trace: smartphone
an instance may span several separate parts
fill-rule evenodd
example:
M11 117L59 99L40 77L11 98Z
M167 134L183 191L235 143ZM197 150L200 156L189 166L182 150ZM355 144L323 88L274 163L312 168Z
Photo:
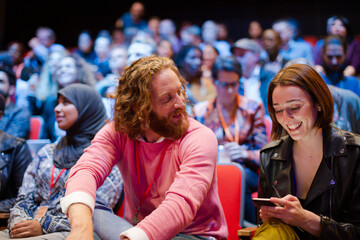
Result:
M269 198L252 198L252 201L259 207L264 206L262 205L269 206L279 206L281 205L271 202Z

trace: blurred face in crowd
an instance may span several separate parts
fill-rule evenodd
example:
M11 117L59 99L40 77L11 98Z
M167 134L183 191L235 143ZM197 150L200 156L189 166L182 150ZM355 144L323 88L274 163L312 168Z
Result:
M273 28L273 30L277 32L280 36L282 43L284 46L292 39L293 35L294 35L292 30L288 24L289 23L283 22L277 22L279 23L275 23L272 28Z
M271 54L277 52L278 52L279 49L281 44L281 40L279 36L274 30L270 29L264 31L262 39L264 48L267 52Z
M312 135L310 134L317 129L314 126L317 118L318 110L317 104L314 103L311 97L308 92L299 87L295 86L284 86L278 85L274 90L272 96L276 119L279 123L288 133L293 140L300 140L305 138Z
M254 51L238 48L234 48L233 52L233 56L234 55L241 65L244 77L249 78L251 75L253 70L257 64L259 60L259 53L254 52Z
M133 3L133 4L130 9L130 13L133 20L136 22L140 20L141 20L142 17L144 13L144 9L145 11L143 4L140 3L140 2L137 2Z
M57 103L58 103L54 110L55 112L56 120L60 129L64 130L68 130L76 121L78 117L78 111L76 107L69 100L63 96L59 94Z
M347 33L346 28L342 22L341 20L337 19L337 21L336 19L332 25L331 25L330 29L330 33L334 35L343 36L341 37L346 37Z
M209 69L211 68L214 63L217 56L219 55L212 45L207 44L203 49L202 61L203 65L204 65Z
M55 42L54 36L52 36L52 34L49 30L45 29L39 29L36 34L36 36L40 42L42 44L48 48Z
M22 63L23 59L24 50L22 46L16 42L9 47L8 52L9 55L13 64L18 64Z
M110 40L105 37L98 37L95 41L95 43L94 50L97 56L101 59L107 58L110 50Z
M91 51L92 47L92 40L89 34L85 33L81 33L79 36L78 41L78 46L79 50L85 53L89 53Z
M263 30L259 22L256 21L252 21L249 25L248 33L249 33L250 38L255 39L261 38L262 32Z
M228 30L226 25L224 24L218 24L218 37L217 35L218 40L226 40L228 36Z
M160 42L158 46L158 55L164 57L172 58L174 53L173 52L171 43L167 40L164 40L160 41Z
M54 74L58 67L60 61L63 56L60 52L54 52L49 55L47 64L48 64L49 73L52 75Z
M183 68L191 78L199 74L200 70L202 54L200 50L196 48L191 48L193 49L190 49L184 59L184 64Z
M326 46L323 47L325 47L325 51L323 54L323 58L326 65L329 70L334 71L339 71L344 63L345 61L345 55L344 50L341 44L331 43Z
M230 104L235 104L235 101L236 97L239 87L239 80L240 76L237 73L229 71L219 71L217 75L217 79L214 79L215 85L217 90L218 98L221 104L228 106Z
M2 71L0 71L0 94L2 94L3 95L5 99L10 95L10 88L9 79L6 73Z
M148 27L151 31L153 34L157 35L159 33L159 29L160 21L158 18L151 18L148 22Z
M164 37L169 36L174 34L176 30L174 23L170 20L169 19L165 19L161 21L159 25L159 31L160 35Z
M77 77L78 73L77 71L75 59L71 57L65 57L59 62L59 66L55 73L55 78L57 82L60 89L72 83L74 83L78 82Z
M216 23L212 21L207 21L203 24L202 29L202 33L203 41L207 43L212 43L216 41L217 39L218 31L218 27Z
M117 48L112 49L110 53L109 66L113 73L117 75L119 75L126 65L127 57L127 53L125 48L121 48L117 47Z
M189 125L185 108L184 98L180 80L173 70L169 69L162 69L153 79L152 82L151 99L153 108L150 114L150 126L152 130L161 136L174 138L177 139L183 136L186 132Z
M138 42L134 42L129 46L128 51L127 65L129 66L132 62L143 57L147 56L151 56L153 53L153 47L150 45L146 43Z

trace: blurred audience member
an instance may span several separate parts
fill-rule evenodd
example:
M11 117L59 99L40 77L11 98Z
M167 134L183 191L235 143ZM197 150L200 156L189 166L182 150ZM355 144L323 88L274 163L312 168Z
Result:
M118 83L118 79L121 75L126 65L127 61L127 49L123 47L115 47L111 49L110 53L109 66L111 70L111 73L107 75L104 79L96 83L96 90L101 94L102 98L106 111L108 118L112 118L112 112L114 101L111 97L111 93L116 89Z
M230 49L230 45L229 43L225 41L221 41L217 40L218 33L219 31L218 26L215 22L211 20L206 20L203 24L201 28L202 34L203 44L202 42L199 46L202 50L205 45L206 44L210 44L217 48L218 49L220 56L227 56L231 55Z
M305 58L309 60L309 61L313 63L313 51L312 47L309 43L302 41L297 41L294 39L298 31L297 26L293 24L294 22L290 19L281 19L274 22L272 26L273 30L275 30L280 36L282 44L279 54L285 58L290 60L298 58Z
M94 63L98 68L97 71L97 79L100 80L109 73L111 72L111 71L108 64L109 56L111 41L111 37L106 35L99 34L95 41L94 49L96 54L96 57Z
M130 11L125 13L118 19L117 20L115 24L116 27L122 27L124 30L125 38L127 43L131 42L133 37L141 30L142 31L147 29L147 24L146 20L143 19L145 11L145 7L143 3L139 2L135 2L130 6Z
M161 39L161 38L159 30L161 20L160 18L156 16L152 16L148 21L148 28L150 32L152 37L158 45Z
M227 25L224 23L217 23L218 27L218 29L217 40L222 41L226 41L230 43L232 41L230 40L229 39L229 34Z
M327 21L327 35L336 35L345 38L349 49L345 51L346 61L348 65L346 67L343 71L345 76L351 76L360 73L360 42L355 38L351 27L349 21L345 17L341 16L332 16ZM321 67L324 67L325 63L324 64L322 50L324 43L324 39L320 39L316 44L314 48L314 56L315 64L317 64L317 71L323 71Z
M326 37L324 41L323 51L324 71L321 75L327 84L333 85L343 89L347 89L352 91L360 97L360 81L357 77L353 76L344 76L344 70L346 67L346 57L347 45L346 41L343 37L335 35L331 35Z
M27 139L29 134L30 128L30 112L26 106L20 106L16 104L11 101L11 97L15 94L16 80L15 76L12 70L5 66L0 66L0 94L4 96L5 100L5 110L4 115L0 123L0 129L10 135L17 137L23 138Z
M0 56L0 63L9 67L14 71L16 78L17 79L21 78L21 73L24 67L23 59L25 52L25 47L23 43L17 41L13 41L9 43L7 48L7 52L6 52Z
M9 212L11 207L17 196L18 190L22 183L24 173L28 165L31 161L31 155L28 147L24 139L18 138L11 136L0 130L0 149L1 153L0 160L0 212ZM5 104L5 98L0 93L0 122L4 114ZM0 222L0 226L3 226L3 222Z
M25 64L27 67L35 69L36 72L40 72L41 67L46 60L50 52L55 51L62 50L66 50L63 46L55 43L56 39L55 32L51 29L47 27L39 27L36 31L36 37L34 37L27 43L32 50L28 55L25 60Z
M185 27L181 30L180 34L181 40L181 45L184 46L192 45L197 46L202 42L201 32L201 28L199 26L195 25L192 25Z
M173 51L171 42L167 40L164 39L160 41L157 47L157 51L159 56L166 57L172 59L174 56L174 51Z
M91 86L95 86L96 80L94 74L91 70L88 64L81 58L77 56L66 56L60 60L58 67L55 72L53 77L57 85L57 89L59 90L73 83L83 83ZM42 115L45 121L42 138L49 139L54 143L58 137L63 136L64 132L59 130L55 126L55 116L54 109L57 103L57 96L50 95L45 99Z
M263 32L262 38L264 51L261 52L261 57L260 64L263 69L266 70L270 71L276 74L281 70L288 61L288 60L283 57L279 54L281 43L281 39L278 33L276 32L272 29L268 29Z
M205 77L211 79L212 75L211 74L211 70L216 58L219 56L219 53L217 49L213 46L209 44L205 45L202 52L203 52L202 57L202 64L201 69L202 73L202 77Z
M179 69L182 75L188 83L186 93L191 104L194 104L200 101L208 100L216 97L216 89L211 80L211 79L201 77L202 52L198 46L183 46L178 53L175 58L175 62Z
M161 37L161 39L165 39L168 40L172 44L172 48L175 53L177 53L179 50L181 46L181 42L179 38L177 37L176 32L176 26L173 20L169 19L162 19L159 26L159 33Z
M248 34L250 39L255 40L260 46L264 46L263 45L262 39L263 29L261 25L258 21L251 21L248 28Z
M111 33L112 38L111 47L111 48L118 47L127 47L127 43L126 42L124 33L123 28L119 27L114 27Z
M146 56L150 56L154 54L156 54L157 48L155 41L151 38L141 35L134 37L133 42L129 45L128 49L127 66L131 66L129 65L134 61L138 59Z
M78 49L73 52L81 57L87 62L91 64L94 64L96 56L96 54L93 48L93 41L89 31L83 31L79 34L78 39Z
M239 84L239 80L241 76L241 66L237 60L231 56L226 57L218 57L213 65L212 72L217 91L217 97L208 101L197 103L194 108L195 117L202 123L212 129L215 134L220 145L224 145L226 151L230 159L219 159L220 162L232 161L242 164L245 170L246 184L245 219L252 223L256 224L256 211L251 199L251 193L257 190L258 180L259 155L260 149L267 143L266 128L265 130L264 117L265 113L263 104L251 100L238 94Z
M242 76L240 82L239 93L249 99L254 100L258 102L262 102L264 106L267 106L267 94L268 86L270 82L274 77L274 73L269 71L262 68L259 63L260 53L262 50L260 45L255 41L247 38L243 38L235 42L232 48L233 55L234 55L241 65L242 69ZM268 114L267 109L265 107L266 114Z

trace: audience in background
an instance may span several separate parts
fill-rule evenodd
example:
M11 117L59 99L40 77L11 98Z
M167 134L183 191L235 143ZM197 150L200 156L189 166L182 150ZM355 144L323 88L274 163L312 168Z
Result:
M360 97L360 81L357 77L353 76L348 76L344 75L344 70L346 67L346 57L347 45L346 41L343 37L335 35L331 35L326 37L324 41L323 51L322 55L324 64L324 72L321 73L321 75L327 84L333 85L343 89L347 89L352 91Z
M9 212L12 205L16 198L18 190L22 183L24 173L28 165L32 160L30 152L28 147L24 139L14 137L0 130L0 149L1 153L0 158L0 212ZM0 122L4 114L5 106L5 98L0 93ZM4 222L0 222L0 226L4 226Z
M261 25L258 21L251 21L248 28L248 32L249 38L255 41L261 46L263 46L262 35L263 33L263 29Z
M231 55L230 48L231 47L229 43L225 41L222 41L218 40L218 33L219 31L217 23L211 20L207 20L202 24L201 29L202 38L203 42L199 44L199 46L202 50L206 44L210 44L214 46L219 52L220 56L227 56Z
M360 42L355 38L351 27L348 19L342 16L331 16L327 21L327 35L336 35L345 38L349 49L345 51L346 61L347 65L345 69L343 69L345 76L351 76L360 73ZM316 44L314 48L314 56L315 64L317 64L317 70L321 72L324 70L320 67L324 67L325 64L323 58L322 49L324 45L324 39L320 39Z
M153 39L149 38L145 35L137 35L133 40L129 46L127 52L128 56L127 57L127 66L128 66L134 61L138 59L146 56L150 56L156 53L157 49L156 43Z
M91 36L89 32L87 31L83 31L79 34L78 38L78 42L77 43L78 49L75 50L74 53L79 55L81 57L87 62L91 64L94 64L97 56L93 48L93 41Z
M120 18L116 20L115 26L123 28L124 30L125 39L128 45L132 40L132 39L139 31L143 31L147 29L147 22L144 18L145 8L144 4L140 2L135 2L130 6L130 11L123 14Z
M172 45L173 50L176 54L178 52L181 46L181 44L180 40L176 34L176 26L173 20L169 19L162 19L159 25L159 32L161 39L165 39L169 41Z
M267 103L267 92L268 86L270 82L274 76L274 73L263 69L259 64L260 54L262 50L260 45L255 41L247 38L243 38L235 42L232 48L233 55L234 55L241 65L242 69L242 75L240 81L239 93L247 98L258 102L262 102L265 107ZM267 107L266 109L266 113L268 116Z
M239 80L242 75L240 63L232 56L224 57L219 56L216 60L212 68L212 73L214 84L216 85L217 97L210 100L198 103L194 106L194 110L196 119L213 130L220 145L224 145L226 151L230 159L219 159L220 162L226 162L231 161L239 163L244 166L246 179L245 218L245 219L256 225L256 214L254 205L251 199L251 193L257 190L258 178L259 155L260 149L267 143L266 128L265 130L264 117L265 113L263 104L249 99L238 94L239 85Z
M191 25L186 27L185 27L181 30L180 35L181 41L181 45L184 46L192 45L197 46L202 42L201 31L200 27L196 25Z
M15 93L16 79L15 75L11 69L5 66L0 66L0 94L4 96L5 100L5 109L3 117L0 123L0 129L10 135L17 137L23 138L27 139L29 134L30 128L30 117L31 115L29 109L25 106L18 105L10 100Z
M313 52L312 47L310 44L303 41L295 41L295 37L298 30L291 19L279 19L273 23L272 27L275 31L279 33L282 43L281 48L279 54L285 58L290 60L298 58L305 58L309 60L309 61L313 63Z
M163 39L162 41L161 39L157 47L158 56L166 57L172 59L173 59L174 55L174 53L171 42L167 40Z
M281 39L278 33L276 32L272 29L268 29L263 32L262 39L264 51L261 52L260 57L261 58L259 62L261 66L264 70L270 71L276 74L283 68L288 61L289 60L285 58L279 54L280 49L281 45Z
M86 84L90 86L95 86L96 80L94 74L91 70L88 64L82 59L76 56L68 56L60 59L59 65L54 74L54 80L56 83L59 90L73 83L81 83ZM58 128L55 128L55 116L54 109L57 103L57 96L49 95L45 100L43 109L42 116L46 121L45 121L42 133L43 133L42 138L46 138L51 140L51 142L57 141L58 137L65 135L63 131L57 131Z

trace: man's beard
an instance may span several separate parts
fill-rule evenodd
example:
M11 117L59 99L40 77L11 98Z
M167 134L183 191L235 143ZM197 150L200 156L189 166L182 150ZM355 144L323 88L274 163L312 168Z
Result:
M178 139L185 135L186 132L189 126L189 123L187 117L188 116L186 111L181 109L179 109L174 112L170 114L167 118L163 117L161 117L156 113L152 111L149 116L150 120L150 127L153 131L162 136L165 137L169 138ZM177 115L181 113L184 116L178 121L180 122L176 124L172 123L172 119L174 115Z

